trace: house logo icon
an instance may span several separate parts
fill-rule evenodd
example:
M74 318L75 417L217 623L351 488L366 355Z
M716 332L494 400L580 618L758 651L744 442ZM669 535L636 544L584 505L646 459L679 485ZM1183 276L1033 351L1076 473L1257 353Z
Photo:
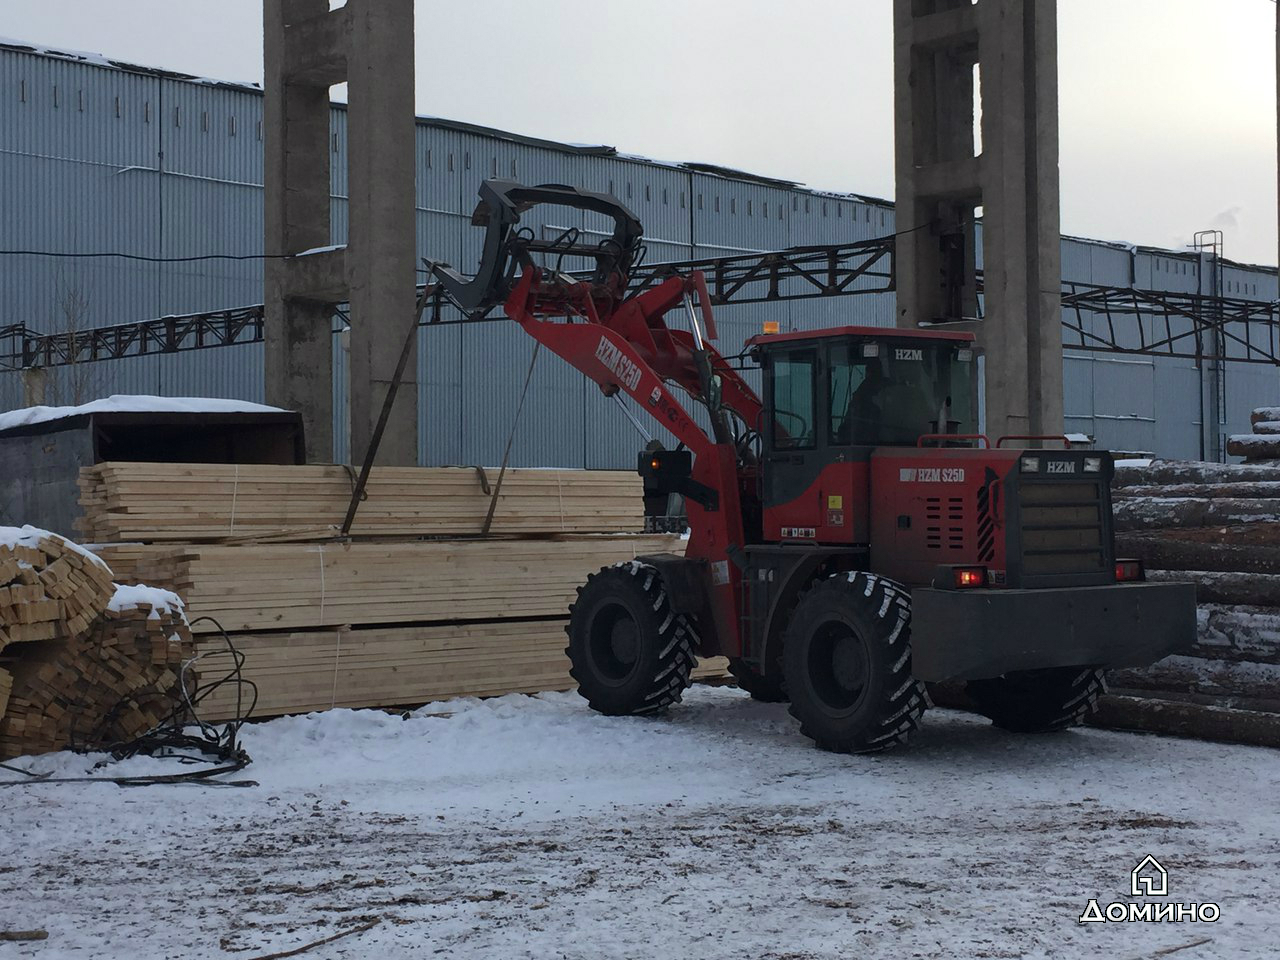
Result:
M1153 855L1147 855L1133 870L1131 876L1131 895L1136 896L1168 896L1168 872Z

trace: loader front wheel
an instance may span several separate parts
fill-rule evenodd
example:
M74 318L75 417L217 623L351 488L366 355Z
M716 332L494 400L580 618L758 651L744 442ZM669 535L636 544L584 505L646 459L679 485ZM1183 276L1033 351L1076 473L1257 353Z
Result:
M1103 671L1082 666L1014 672L998 678L969 681L965 690L980 713L992 720L994 725L1017 733L1043 733L1059 731L1078 724L1096 709L1098 699L1106 690Z
M604 568L587 579L570 608L567 654L571 662L571 676L578 682L578 690L593 709L610 716L654 714L679 701L688 684L695 661L695 635L684 615L675 612L657 568L635 561Z
M791 713L800 721L801 731L820 747L835 752L866 753L879 751L902 743L917 727L921 716L929 704L924 686L911 675L909 593L896 582L864 572L840 573L812 587L799 599L784 636L783 667Z

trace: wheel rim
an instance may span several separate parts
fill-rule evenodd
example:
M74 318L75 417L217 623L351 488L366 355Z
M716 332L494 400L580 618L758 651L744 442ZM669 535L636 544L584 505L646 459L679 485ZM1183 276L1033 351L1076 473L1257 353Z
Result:
M872 670L870 654L864 642L852 626L842 621L831 621L822 625L814 634L809 647L808 666L809 677L815 694L823 706L829 710L843 712L856 710L868 695Z
M625 681L634 671L638 665L640 653L640 627L628 609L620 604L612 603L600 607L593 616L588 634L588 651L596 673L601 679L614 683Z

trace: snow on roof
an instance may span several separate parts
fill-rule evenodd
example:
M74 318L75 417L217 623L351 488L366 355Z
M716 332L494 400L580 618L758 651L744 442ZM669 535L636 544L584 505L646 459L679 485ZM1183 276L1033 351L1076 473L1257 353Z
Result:
M62 545L87 558L106 571L111 571L104 561L83 547L53 532L28 525L22 527L0 526L0 547L8 547L21 546L37 548L41 540L52 540L60 542Z
M213 79L110 58L100 53L48 46L12 38L0 37L0 47L40 56L73 61L106 68L157 76L222 87L235 88L262 93L260 84Z
M62 406L58 407L36 406L13 410L0 414L0 432L18 427L50 422L83 415L102 413L270 413L286 412L279 408L244 401L215 398L163 397L125 395L115 395L76 406Z

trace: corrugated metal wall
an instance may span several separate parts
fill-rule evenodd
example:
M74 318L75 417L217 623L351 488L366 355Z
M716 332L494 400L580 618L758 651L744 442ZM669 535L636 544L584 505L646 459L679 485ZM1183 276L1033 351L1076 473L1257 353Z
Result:
M262 253L262 100L254 89L163 76L0 48L0 247L178 257L217 253L252 255ZM483 232L469 225L479 181L497 175L533 182L563 182L615 194L629 204L645 225L649 262L860 240L890 234L897 228L892 204L576 148L541 145L424 119L417 128L416 251L470 272L478 261ZM131 259L5 258L0 294L3 319L50 331L260 302L262 262L249 260L149 263ZM534 343L508 322L426 328L418 343L420 442L424 463L497 463L505 447ZM1065 371L1068 428L1094 434L1103 445L1194 457L1200 452L1200 373L1191 362L1091 355L1068 347ZM641 438L617 406L557 357L543 351L537 360L511 458L515 465L631 467ZM261 401L263 394L262 347L252 345L160 357L145 357L54 372L54 400L62 403L117 392L234 397ZM1200 263L1192 256L1063 239L1063 272L1066 280L1176 290L1200 290ZM767 319L793 330L844 324L892 325L892 294L721 308L721 351L734 355ZM1271 368L1229 363L1224 378L1226 433L1243 431L1252 405L1280 401L1280 376ZM345 108L335 107L332 117L333 243L347 237L347 133ZM1232 267L1223 273L1224 293L1267 300L1277 296L1274 274ZM346 337L335 332L335 440L339 458L346 456ZM603 218L550 207L532 227L548 237L567 229L605 231ZM0 374L0 407L22 400L16 375Z

